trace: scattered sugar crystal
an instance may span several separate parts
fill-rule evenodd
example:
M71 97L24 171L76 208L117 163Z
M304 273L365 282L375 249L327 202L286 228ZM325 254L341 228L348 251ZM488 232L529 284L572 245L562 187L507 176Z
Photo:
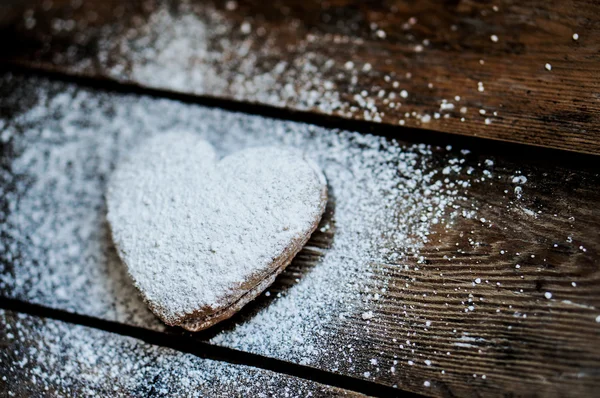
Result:
M515 195L519 198L522 196L523 189L521 188L523 187L517 186L516 186L514 190Z
M551 292L545 292L544 295L546 299L551 299L553 295L552 294Z
M245 23L244 21L240 27L240 31L245 34L249 34L251 31L251 25L249 22L245 21Z
M362 315L362 319L367 320L371 319L375 316L374 315L372 311L367 311L369 312L364 312Z
M546 63L545 65L545 69L549 71L553 70L552 69L552 67L550 63Z
M519 176L514 176L512 179L512 183L515 184L525 184L527 181L527 177L523 175L517 175Z

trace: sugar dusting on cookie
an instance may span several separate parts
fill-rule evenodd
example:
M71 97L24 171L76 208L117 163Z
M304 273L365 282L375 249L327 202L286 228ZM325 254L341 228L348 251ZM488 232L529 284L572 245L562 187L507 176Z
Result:
M288 263L288 258L299 250L318 224L326 204L326 183L321 171L303 159L302 152L289 148L272 146L246 149L232 154L219 161L211 145L197 134L188 132L172 132L155 136L133 149L111 176L107 191L108 217L115 245L141 293L155 313L171 325L180 325L186 319L208 325L219 320L216 316L232 307L233 311L262 291L252 291Z

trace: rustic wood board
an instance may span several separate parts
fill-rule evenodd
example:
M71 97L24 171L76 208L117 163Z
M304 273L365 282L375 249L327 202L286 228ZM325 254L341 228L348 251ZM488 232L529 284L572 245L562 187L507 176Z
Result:
M365 120L596 154L600 154L600 3L594 0L560 2L508 0L498 4L487 1L425 0L366 2L358 0L312 1L185 1L81 1L56 0L37 4L18 13L6 14L3 35L1 58L9 62L45 69L136 84L147 87L336 116L352 120ZM400 139L405 130L399 128L395 134ZM11 24L9 15L19 15Z
M276 396L287 393L291 396L338 397L362 397L363 395L297 378L259 369L200 358L162 347L153 346L132 338L121 336L91 328L0 310L0 395L5 396L178 396L244 397L249 396Z
M593 396L600 383L600 216L598 212L600 177L595 157L586 165L559 154L547 161L530 151L481 152L474 148L441 148L399 143L387 139L237 113L139 95L126 95L18 74L5 74L0 81L2 126L1 220L0 289L2 296L176 334L182 331L164 328L141 303L107 240L102 187L119 157L146 136L170 129L188 129L204 135L223 154L247 146L283 143L307 150L323 167L332 189L332 201L318 232L268 292L230 320L193 337L215 344L310 366L432 396L506 395ZM378 209L373 218L355 222L364 213L371 218L370 207ZM403 247L395 234L408 241ZM422 243L411 242L414 234Z

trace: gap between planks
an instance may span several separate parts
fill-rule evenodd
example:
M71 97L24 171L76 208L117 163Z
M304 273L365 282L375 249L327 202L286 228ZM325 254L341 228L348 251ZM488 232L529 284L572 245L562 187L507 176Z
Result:
M336 130L345 130L385 137L395 141L444 147L449 145L476 151L483 156L493 156L502 155L506 160L525 161L529 164L546 163L554 164L559 163L591 169L600 169L600 156L591 154L573 152L541 146L462 135L450 134L433 130L377 123L361 120L354 120L312 112L278 108L273 106L177 92L146 87L131 83L124 83L99 77L91 77L35 68L25 65L0 65L0 72L6 72L24 76L34 76L43 77L101 91L168 99L211 108L215 108L278 120L303 123Z
M192 334L178 335L161 332L69 312L4 297L0 297L0 309L16 312L38 317L51 319L72 324L93 328L107 332L137 339L149 344L168 348L205 359L220 361L232 364L249 366L295 377L376 397L389 397L418 398L423 396L415 393L409 392L372 382L322 370L224 347L217 346L195 339Z
M107 0L80 2L59 1L41 6L6 7L5 36L18 38L6 41L2 53L3 62L25 63L40 68L94 76L190 93L271 104L283 108L303 109L355 119L407 125L448 132L560 148L565 150L599 154L597 139L598 87L594 74L598 66L597 23L598 1L549 2L508 0L492 8L488 1L449 1L442 7L435 1L362 2L355 0L340 0L333 2L303 1L275 1L266 6L262 1L250 0L225 2L173 1L152 2ZM485 120L480 113L476 109L487 111Z

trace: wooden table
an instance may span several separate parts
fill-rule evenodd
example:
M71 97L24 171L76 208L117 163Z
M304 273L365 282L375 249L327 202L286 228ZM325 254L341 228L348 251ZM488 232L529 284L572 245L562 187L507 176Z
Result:
M429 2L277 2L268 6L258 2L76 2L55 0L3 15L3 71L0 80L0 223L0 285L2 316L0 367L11 379L0 381L2 393L41 394L45 383L59 395L116 389L124 395L216 393L227 395L279 394L287 386L291 395L354 395L502 396L507 395L593 396L600 385L600 198L599 150L600 71L598 3L587 0L552 5L536 1L492 3L467 1ZM286 143L313 150L334 187L354 189L363 177L365 190L390 181L389 192L373 192L390 203L372 214L384 216L386 222L363 232L383 254L369 257L356 248L340 246L358 214L350 212L345 191L334 191L320 229L271 289L229 321L196 335L164 327L141 303L106 239L102 187L119 157L143 137L174 126L202 132L224 153L260 143ZM339 297L318 289L341 289L314 276L356 265ZM393 235L400 231L420 243L408 243L402 255ZM371 168L354 170L356 181L339 179L345 167L363 164ZM113 370L114 366L142 369L129 379ZM89 352L106 345L97 357L74 358L76 351ZM302 298L305 291L324 295L322 299ZM68 335L67 341L57 341L52 334ZM314 329L301 318L314 317ZM92 378L91 363L101 363ZM338 298L349 310L333 305ZM442 191L425 194L434 185ZM63 169L68 176L50 174ZM62 196L73 202L61 205Z

